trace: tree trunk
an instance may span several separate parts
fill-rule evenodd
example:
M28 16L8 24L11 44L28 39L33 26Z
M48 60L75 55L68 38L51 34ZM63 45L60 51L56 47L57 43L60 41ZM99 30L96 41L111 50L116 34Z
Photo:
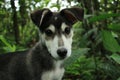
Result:
M20 14L21 18L20 22L22 27L24 27L26 24L27 11L26 10L26 2L25 1L27 0L19 0L20 10Z
M19 31L17 18L17 14L15 5L14 0L11 0L12 13L13 15L12 14L13 25L13 29L14 33L15 41L18 45L19 41Z

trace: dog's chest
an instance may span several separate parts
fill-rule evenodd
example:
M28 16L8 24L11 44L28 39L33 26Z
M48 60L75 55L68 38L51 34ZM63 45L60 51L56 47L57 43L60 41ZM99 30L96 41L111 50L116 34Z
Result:
M59 63L55 65L55 69L49 71L43 72L41 79L42 80L61 80L64 73L64 68L60 68L60 67Z

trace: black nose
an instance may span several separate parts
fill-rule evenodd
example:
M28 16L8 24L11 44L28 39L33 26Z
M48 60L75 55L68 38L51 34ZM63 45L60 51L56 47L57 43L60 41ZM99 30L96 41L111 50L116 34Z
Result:
M67 49L63 48L57 50L57 54L62 58L65 58L67 53Z

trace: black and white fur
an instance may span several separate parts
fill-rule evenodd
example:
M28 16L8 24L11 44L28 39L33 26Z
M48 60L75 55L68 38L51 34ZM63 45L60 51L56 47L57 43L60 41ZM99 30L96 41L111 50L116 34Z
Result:
M62 80L62 77L64 73L63 63L65 59L67 59L71 54L71 50L72 40L73 34L72 25L79 20L82 20L83 18L84 11L82 9L78 8L68 8L64 9L59 12L52 12L48 9L44 9L35 11L32 13L31 14L31 18L33 22L38 28L40 36L40 41L32 48L30 50L5 54L0 55L0 80Z

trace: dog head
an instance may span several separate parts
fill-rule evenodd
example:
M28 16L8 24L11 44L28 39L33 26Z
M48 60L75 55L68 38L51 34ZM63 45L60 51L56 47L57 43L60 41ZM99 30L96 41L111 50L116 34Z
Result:
M44 44L47 48L52 57L59 60L60 59L64 59L70 56L71 54L71 50L72 40L73 34L72 25L78 21L78 20L82 21L83 19L84 12L83 9L77 8L67 8L65 9L64 9L59 12L52 12L48 9L44 9L35 11L32 13L31 14L31 18L35 25L37 25L41 34L41 39Z

